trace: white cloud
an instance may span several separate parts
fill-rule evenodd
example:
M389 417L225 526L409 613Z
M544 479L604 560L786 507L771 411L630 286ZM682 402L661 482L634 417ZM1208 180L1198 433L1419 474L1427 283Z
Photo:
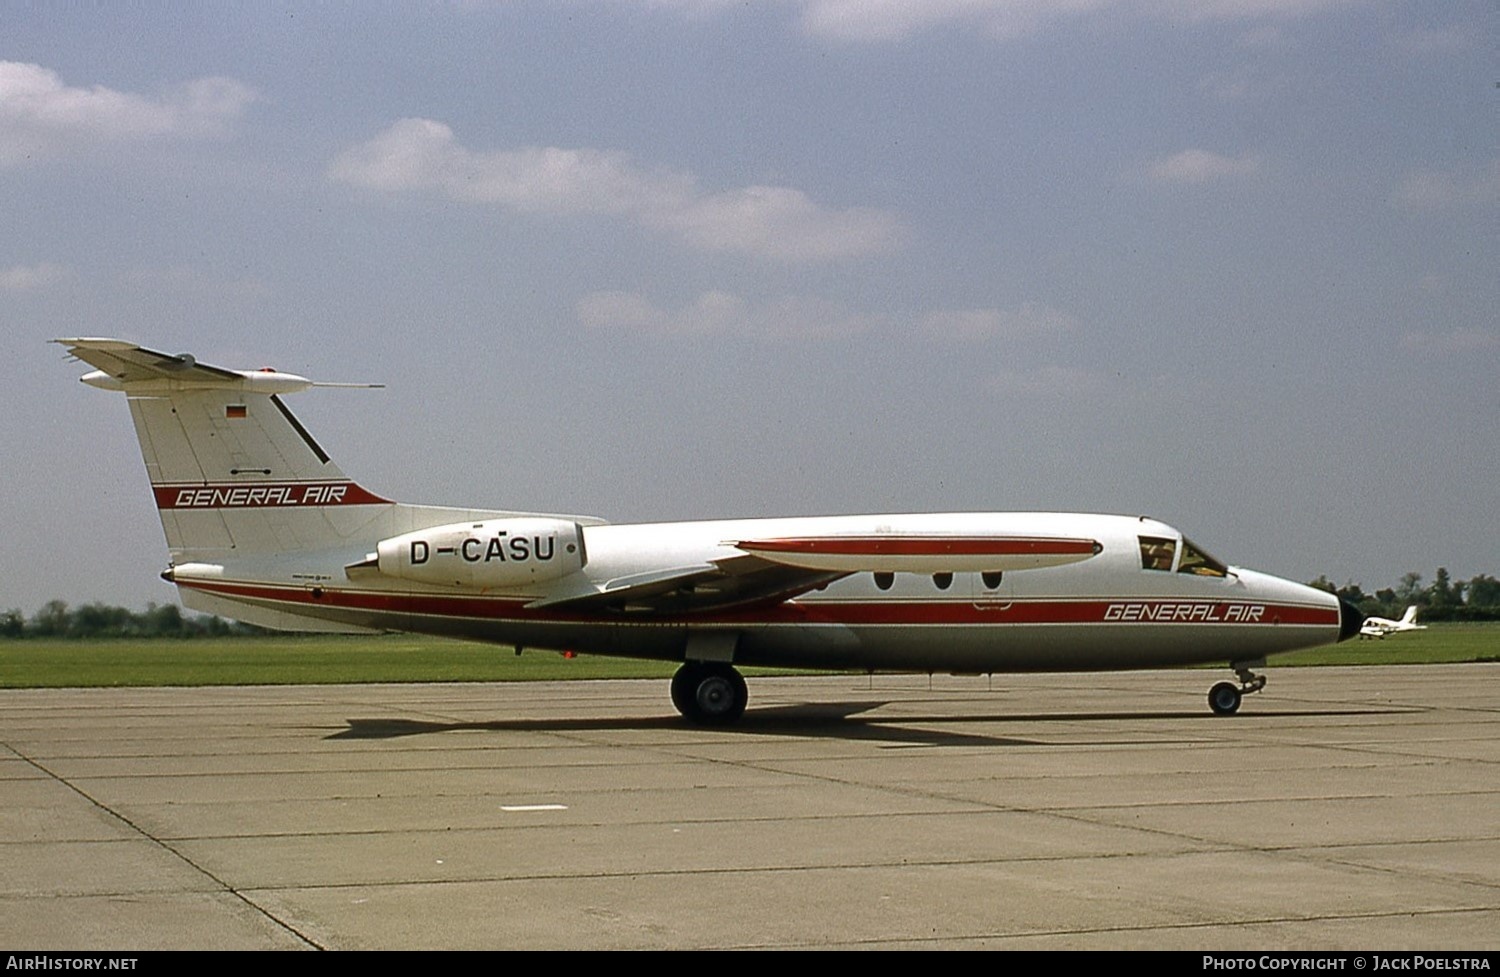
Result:
M743 189L688 198L668 207L641 214L645 223L676 232L687 241L710 250L748 253L799 261L846 257L891 250L901 238L899 223L889 214L875 209L858 207L833 210L820 206L799 190L781 187L753 186Z
M0 270L0 291L20 292L46 288L66 278L69 274L69 269L61 265L43 262L35 265L25 266L19 265Z
M211 297L236 300L260 298L271 294L272 290L263 282L253 277L221 278L190 265L177 265L142 267L124 273L120 279L126 285L143 288L157 294L166 293L199 297Z
M640 293L629 291L599 291L584 296L575 307L580 322L591 329L631 331L654 336L747 335L777 338L827 338L847 336L900 325L889 316L857 311L831 300L802 296L789 296L756 302L722 290L709 290L679 309L662 308ZM1078 323L1074 317L1041 303L1028 302L1009 310L991 308L933 311L914 320L919 330L932 338L973 342L996 338L1013 342L1057 336L1076 330Z
M1461 354L1500 350L1500 337L1494 333L1472 328L1459 328L1441 333L1408 333L1401 338L1400 345L1404 350L1443 354Z
M704 249L796 261L836 259L886 251L898 246L901 225L890 213L870 208L833 209L817 204L799 189L758 186L714 193L703 191L692 174L641 167L626 153L594 149L528 148L479 152L460 146L449 126L427 119L402 119L372 139L340 154L328 168L331 179L385 192L433 191L459 201L492 204L520 212L617 215L675 236L686 243Z
M620 291L595 292L581 298L576 308L580 322L591 329L626 331L660 337L682 337L700 335L739 335L779 339L827 339L863 333L882 325L881 317L853 312L835 301L793 295L757 303L724 291L710 290L699 295L695 300L678 310L663 309L639 293Z
M1485 165L1456 171L1423 170L1413 173L1406 178L1394 196L1394 202L1401 206L1420 210L1441 209L1454 206L1495 204L1500 201L1500 158Z
M602 291L584 296L577 304L577 313L580 321L589 328L627 331L660 336L685 336L745 331L743 326L750 319L746 304L740 297L721 291L705 292L689 305L674 311L664 310L639 293L620 291Z
M812 35L852 41L891 41L930 28L952 24L980 29L995 37L1006 38L1030 33L1046 22L1112 4L1114 0L808 0L801 20L804 30Z
M936 336L972 341L995 338L1012 341L1052 336L1072 331L1079 325L1076 319L1061 311L1039 303L1027 302L1012 310L990 308L966 310L945 310L928 313L921 321L922 330Z
M1238 103L1264 100L1285 95L1290 82L1288 76L1267 68L1263 59L1256 57L1222 71L1209 73L1200 79L1196 86L1197 91L1207 97L1226 103Z
M1290 19L1312 15L1334 7L1356 5L1364 0L1135 0L1127 5L1145 15L1157 15L1175 19L1206 21L1233 21L1275 18Z
M196 137L224 135L256 95L252 89L232 79L212 77L187 82L156 98L96 86L87 88L65 86L58 73L35 64L0 61L0 164L44 156L69 148L159 137Z
M1235 158L1199 149L1188 149L1161 159L1149 167L1148 173L1151 178L1160 182L1175 183L1202 184L1225 179L1249 176L1259 171L1261 164L1259 156L1251 155Z
M648 7L670 8L694 17L705 17L725 9L744 6L746 0L640 0Z
M1197 86L1198 90L1209 96L1225 102L1239 101L1250 97L1256 91L1254 82L1242 72L1231 73L1219 72L1207 76L1200 80Z
M1397 49L1413 57L1443 56L1471 50L1475 47L1475 36L1457 28L1419 28L1397 35L1395 42Z
M1254 50L1262 50L1282 47L1288 42L1287 33L1279 24L1263 24L1246 31L1237 38L1238 47Z
M1099 371L1085 368L1053 365L1026 370L1007 370L993 375L988 384L990 391L1004 397L1046 397L1072 400L1098 393L1108 381L1107 375Z
M995 38L1006 39L1030 34L1047 26L1106 11L1144 19L1162 19L1174 21L1246 21L1273 18L1286 19L1305 16L1352 0L804 0L802 27L808 34L840 40L871 42L899 40L924 30L949 25L982 31Z

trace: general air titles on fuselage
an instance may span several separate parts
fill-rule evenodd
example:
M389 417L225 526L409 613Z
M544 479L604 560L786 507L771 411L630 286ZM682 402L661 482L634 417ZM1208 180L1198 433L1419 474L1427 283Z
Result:
M1111 603L1107 606L1103 617L1104 621L1239 623L1261 623L1266 610L1265 604L1233 603L1206 601L1134 601Z

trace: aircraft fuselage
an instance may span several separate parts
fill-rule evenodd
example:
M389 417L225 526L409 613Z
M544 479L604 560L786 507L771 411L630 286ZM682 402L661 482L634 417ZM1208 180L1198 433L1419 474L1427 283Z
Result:
M589 562L580 571L545 585L467 590L386 580L346 581L344 567L365 555L350 549L315 555L242 557L220 564L179 565L172 575L189 605L222 610L209 596L376 630L418 631L538 648L681 660L695 632L738 633L735 662L785 666L982 672L1143 667L1246 660L1339 639L1340 602L1319 590L1237 567L1221 577L1144 569L1140 557L1140 537L1181 539L1175 530L1151 519L1088 514L970 513L947 515L897 515L590 526L581 529ZM961 532L979 536L1065 535L1096 540L1102 547L1094 558L1062 566L1002 572L986 580L982 573L854 573L787 600L752 601L744 606L667 615L604 605L583 612L535 605L551 596L589 590L665 569L709 564L737 553L730 540L816 536ZM490 546L476 539L468 551L481 556Z

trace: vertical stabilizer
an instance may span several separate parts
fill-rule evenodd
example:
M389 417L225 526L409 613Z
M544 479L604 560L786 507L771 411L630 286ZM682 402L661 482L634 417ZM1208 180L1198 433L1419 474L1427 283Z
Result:
M271 371L235 371L199 364L190 355L170 356L115 339L58 339L78 358L100 369L81 379L93 386L126 393L145 464L174 563L215 558L226 553L282 552L340 546L389 514L394 504L369 492L347 478L284 404L282 395L315 385L303 377Z

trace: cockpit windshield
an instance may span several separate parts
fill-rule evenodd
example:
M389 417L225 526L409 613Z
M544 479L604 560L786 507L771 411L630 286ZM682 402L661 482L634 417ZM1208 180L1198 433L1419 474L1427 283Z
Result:
M1168 538L1139 536L1142 569L1171 572L1175 556L1176 540Z
M1184 537L1181 561L1178 569L1178 573L1188 573L1201 576L1224 577L1228 574L1228 568Z

